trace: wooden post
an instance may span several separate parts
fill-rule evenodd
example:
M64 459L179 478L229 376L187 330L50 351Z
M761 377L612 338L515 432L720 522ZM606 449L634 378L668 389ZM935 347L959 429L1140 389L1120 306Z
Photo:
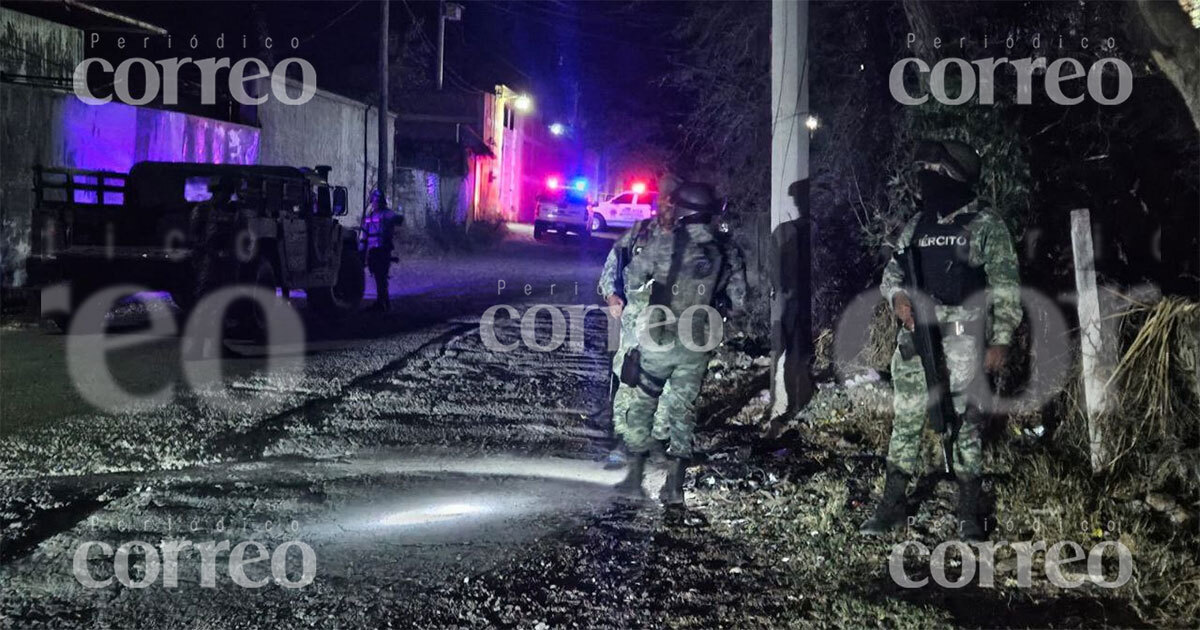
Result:
M1107 461L1107 455L1104 451L1102 417L1108 405L1107 384L1115 365L1115 340L1105 343L1104 327L1096 281L1090 214L1088 208L1071 211L1071 231L1077 291L1077 306L1081 335L1082 376L1087 416L1091 465L1093 473L1101 472Z

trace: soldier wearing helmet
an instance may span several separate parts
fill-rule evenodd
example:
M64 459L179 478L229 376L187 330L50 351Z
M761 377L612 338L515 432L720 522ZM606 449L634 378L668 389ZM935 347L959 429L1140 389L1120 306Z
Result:
M978 385L981 371L996 372L1003 366L1014 332L1022 318L1019 294L1018 264L1010 233L1002 220L976 197L975 188L980 176L980 156L963 142L927 140L918 145L913 160L920 201L919 211L902 230L896 250L918 247L921 263L919 286L934 302L954 408L958 418L953 450L954 471L959 485L957 512L961 537L972 541L984 538L985 533L979 517L980 477L982 470L981 417L969 394ZM894 390L894 416L883 495L874 515L859 530L866 534L878 534L901 525L906 517L906 487L917 470L928 395L920 357L903 358L900 348L910 344L914 323L912 303L904 288L904 268L895 256L884 269L880 290L901 324L897 348L890 367Z
M658 495L665 505L683 505L684 468L692 454L695 420L695 405L712 350L720 341L723 321L712 307L720 297L727 299L732 310L740 310L744 305L746 285L742 256L735 247L719 238L712 219L723 209L711 185L697 182L669 182L660 188L660 206L654 219L634 225L614 246L601 275L600 288L613 314L622 321L622 343L614 367L622 377L614 403L614 427L631 456L627 476L617 487L621 492L643 497L642 482L647 457L655 442L665 443L669 477ZM630 254L623 269L619 263L621 248L627 248Z

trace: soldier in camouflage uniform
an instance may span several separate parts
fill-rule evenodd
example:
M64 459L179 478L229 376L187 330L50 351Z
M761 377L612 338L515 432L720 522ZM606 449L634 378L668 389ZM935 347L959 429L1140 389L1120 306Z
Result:
M623 248L629 255L644 248L655 227L670 231L669 214L659 213L659 199L667 199L681 182L675 175L667 174L659 179L658 192L654 202L654 218L637 221L613 246L601 275L600 284L602 291L608 300L614 315L621 323L620 343L612 361L612 377L617 383L626 353L636 345L637 332L634 325L642 311L642 303L625 304L620 298L621 291L617 290L617 274L620 273L617 252ZM632 389L617 387L611 402L613 433L620 443L609 454L605 467L610 469L623 467L627 461L623 438L626 428L626 411L632 398ZM662 406L655 412L652 434L656 444L668 441L670 428L667 406ZM663 398L670 396L671 387L669 382L664 388ZM614 292L621 303L612 307Z
M745 297L744 265L738 249L718 238L711 219L720 208L712 188L700 183L681 183L660 206L657 216L648 224L635 226L613 248L601 276L600 287L614 314L622 319L622 341L613 366L623 373L634 372L635 386L623 381L614 400L614 425L631 455L628 476L617 486L620 491L640 496L646 457L655 439L667 443L668 478L659 495L665 505L682 505L684 466L691 455L695 420L695 405L713 346L709 317L721 318L701 307L710 307L718 296L725 296L733 310L742 308ZM631 244L631 258L623 270L618 268L616 248ZM687 311L691 316L690 328L681 331L678 319ZM618 273L624 280L625 300L618 295ZM632 370L622 370L627 361L634 361Z
M957 515L964 539L981 539L984 533L978 517L982 455L981 416L972 402L982 382L980 366L992 373L1002 368L1013 335L1022 318L1019 291L1018 265L1011 236L1003 221L976 198L973 189L980 175L980 159L972 148L960 142L923 141L917 149L915 164L922 208L902 229L897 249L919 247L923 273L919 284L935 303L953 403L958 417L953 453L954 470L959 483ZM891 371L894 389L894 415L884 492L874 516L860 527L864 534L878 534L902 524L905 516L905 494L908 481L917 472L921 438L927 415L927 389L920 356L904 360L898 347L892 358ZM891 260L884 271L880 290L901 323L898 346L908 342L914 327L911 301L905 290L904 271L897 257Z

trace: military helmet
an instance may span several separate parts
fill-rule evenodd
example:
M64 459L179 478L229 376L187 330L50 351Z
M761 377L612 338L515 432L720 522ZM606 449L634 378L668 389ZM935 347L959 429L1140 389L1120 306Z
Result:
M722 209L722 204L713 187L709 184L697 182L683 182L670 194L669 199L675 210L675 221L680 222L687 218L702 215L711 215L719 213Z
M661 175L658 179L657 190L661 196L668 198L680 184L684 183L682 179L673 173L668 172Z
M981 159L977 152L965 143L953 140L926 140L919 142L914 155L914 167L918 170L930 170L967 184L974 184L979 180L981 169Z

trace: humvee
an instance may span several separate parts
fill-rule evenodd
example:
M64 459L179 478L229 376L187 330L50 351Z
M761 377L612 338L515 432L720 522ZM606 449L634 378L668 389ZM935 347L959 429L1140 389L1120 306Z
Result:
M312 307L329 317L355 309L363 298L365 254L359 246L358 231L338 223L347 210L346 188L328 185L329 168L153 162L139 162L125 173L57 168L35 168L35 205L29 273L36 287L66 281L71 285L71 311L97 290L112 284L134 284L169 294L185 315L206 293L227 285L252 284L287 293L303 288ZM262 313L255 308L234 305L227 314L239 328L262 330ZM58 313L53 316L62 329L72 313Z

